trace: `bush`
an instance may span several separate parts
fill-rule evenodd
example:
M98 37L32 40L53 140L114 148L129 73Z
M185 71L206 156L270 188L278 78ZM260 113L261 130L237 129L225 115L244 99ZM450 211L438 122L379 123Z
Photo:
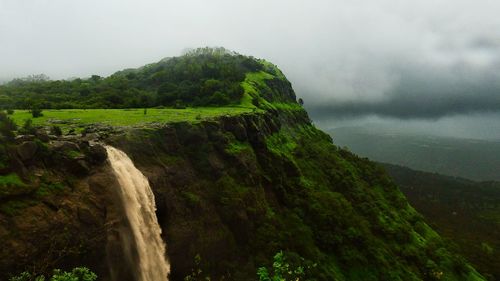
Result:
M266 268L262 267L258 268L257 273L259 281L286 281L305 280L305 270L303 266L292 267L288 262L283 252L281 251L274 256L274 260L271 271Z
M36 133L36 129L33 125L32 123L32 119L26 119L22 127L19 131L22 134L29 134L34 135Z
M14 110L12 109L7 109L7 114L10 115L14 114Z
M57 136L61 136L62 135L62 131L60 127L55 125L53 126L51 126L50 130L50 134Z
M54 270L53 274L49 281L93 281L97 280L97 275L88 269L84 267L78 267L69 272L64 272L58 269ZM24 272L19 275L8 279L11 281L46 281L45 276L41 275L42 276L36 276L28 272Z
M15 136L14 132L17 128L17 126L13 121L13 120L8 117L4 112L0 112L0 135L1 135L8 140L12 140Z
M36 108L32 108L30 111L32 115L33 118L37 118L43 116L42 111L41 109L35 107Z

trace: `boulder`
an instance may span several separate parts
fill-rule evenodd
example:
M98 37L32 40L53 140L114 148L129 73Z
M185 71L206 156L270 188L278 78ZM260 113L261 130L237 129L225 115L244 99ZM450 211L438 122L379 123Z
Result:
M43 142L49 142L50 138L46 131L42 130L37 130L36 133L36 137Z
M26 141L21 144L17 146L17 153L22 161L27 161L32 159L36 153L38 148L37 144L35 142L31 141Z
M103 162L107 159L107 154L106 150L102 145L96 144L97 145L92 145L89 147L89 151L88 155L89 159L92 163L99 164Z
M86 207L79 207L77 210L78 217L80 221L86 224L93 225L97 224L99 223L99 219Z
M79 151L79 147L76 143L69 141L55 141L51 143L51 147L55 149L53 150L60 151Z
M32 141L36 138L35 137L34 135L19 135L15 137L16 144L17 143L19 144L27 141Z

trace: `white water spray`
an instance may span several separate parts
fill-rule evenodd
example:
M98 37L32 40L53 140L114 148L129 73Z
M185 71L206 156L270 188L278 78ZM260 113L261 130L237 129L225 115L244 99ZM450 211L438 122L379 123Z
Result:
M129 245L123 245L124 248L136 247L133 251L128 251L128 255L136 255L137 264L134 270L135 275L137 281L157 281L168 280L168 275L170 271L170 265L165 257L166 246L161 237L161 230L155 213L156 207L153 193L147 179L134 165L130 158L123 152L110 146L106 146L109 161L120 185L120 195L127 218L129 222L134 242ZM129 257L131 261L134 258Z

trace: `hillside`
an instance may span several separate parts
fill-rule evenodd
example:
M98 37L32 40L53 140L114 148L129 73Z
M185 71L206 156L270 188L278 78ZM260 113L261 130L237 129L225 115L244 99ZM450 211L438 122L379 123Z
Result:
M404 167L387 164L383 164L387 171L394 179L413 207L424 216L426 221L432 225L440 234L458 244L463 253L481 272L493 276L496 280L500 280L500 182L478 182L431 173L415 171Z
M500 180L500 158L496 156L500 154L500 141L490 141L429 136L404 133L377 127L344 127L328 131L337 145L347 147L356 154L381 162L405 166L413 169L481 181L492 180Z
M129 228L116 201L116 194L119 184L113 175L103 143L123 150L149 181L156 201L156 213L171 266L170 280L182 280L190 274L202 279L209 276L214 280L256 280L259 267L271 268L274 254L282 251L291 268L303 269L294 272L309 280L485 280L464 258L449 250L448 245L408 203L402 193L381 167L333 145L330 137L313 126L306 112L298 105L291 85L276 67L264 61L249 58L258 69L249 69L239 55L224 53L224 60L215 60L215 65L221 69L227 62L245 70L244 79L236 80L243 91L241 98L221 107L210 103L201 109L185 100L154 109L155 119L133 117L138 111L122 110L124 123L115 119L107 120L104 109L68 111L61 113L44 110L46 117L35 121L37 128L28 125L17 128L7 115L2 114L2 133L3 167L0 173L0 239L4 241L0 259L0 280L25 270L47 273L54 268L69 269L78 265L89 267L104 280L110 280L110 272L120 274L118 280L131 280L129 272L134 266L120 254L119 237ZM205 51L189 59L208 64ZM15 116L27 113L16 109L12 117L19 123L24 123ZM195 83L213 78L205 72ZM201 115L209 108L217 112L209 116ZM55 125L60 126L63 135L58 136ZM131 73L148 71L147 66ZM43 81L33 87L43 87L47 82ZM183 62L183 57L167 61ZM175 63L161 71L169 72ZM242 112L227 112L238 107ZM129 75L130 70L115 75ZM180 85L185 80L172 80ZM16 95L13 91L10 95L15 101Z

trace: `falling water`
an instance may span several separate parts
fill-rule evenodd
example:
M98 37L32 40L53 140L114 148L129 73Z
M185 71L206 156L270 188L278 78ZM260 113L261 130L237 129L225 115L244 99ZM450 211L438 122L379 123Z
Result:
M127 255L133 255L136 257L128 257L129 260L136 260L136 267L134 271L136 281L157 281L168 280L167 276L170 270L170 266L165 257L166 246L161 237L161 230L155 212L156 208L155 204L154 195L147 179L134 165L129 157L123 152L111 146L106 146L109 161L120 185L120 196L131 230L132 236L130 240L125 239L124 241L134 241L122 247L128 248L135 247L136 249L125 251Z

